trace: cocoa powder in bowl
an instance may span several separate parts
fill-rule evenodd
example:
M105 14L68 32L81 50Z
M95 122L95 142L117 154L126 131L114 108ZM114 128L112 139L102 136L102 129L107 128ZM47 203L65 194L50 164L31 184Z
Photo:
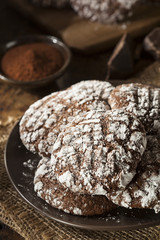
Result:
M35 43L24 44L22 45L16 46L8 50L4 55L1 62L1 66L2 70L6 76L18 81L25 82L40 80L49 76L53 74L60 69L63 64L63 58L59 50L55 47L47 43L37 42Z

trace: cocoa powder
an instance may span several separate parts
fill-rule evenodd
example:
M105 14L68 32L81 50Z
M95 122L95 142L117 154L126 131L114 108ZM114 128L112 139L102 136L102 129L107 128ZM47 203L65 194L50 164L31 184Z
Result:
M3 72L9 77L15 80L27 82L28 81L32 81L39 80L43 78L47 77L52 74L59 70L63 63L63 59L61 54L60 51L51 45L46 43L44 43L38 42L40 43L36 43L26 44L14 47L8 50L4 55L1 62L1 67Z

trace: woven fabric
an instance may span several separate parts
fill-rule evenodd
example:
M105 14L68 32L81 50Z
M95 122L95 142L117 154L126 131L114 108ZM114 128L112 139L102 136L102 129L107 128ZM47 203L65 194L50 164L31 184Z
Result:
M5 122L0 121L0 221L1 221L9 226L17 232L27 240L51 240L49 239L59 240L63 239L68 240L74 239L79 240L102 240L100 239L116 240L120 239L133 240L139 239L144 240L160 240L160 226L152 227L139 230L127 231L106 232L94 231L88 231L75 228L64 225L51 220L43 216L42 216L33 209L25 202L21 198L12 186L6 172L4 164L4 149L9 133L17 119L11 117Z

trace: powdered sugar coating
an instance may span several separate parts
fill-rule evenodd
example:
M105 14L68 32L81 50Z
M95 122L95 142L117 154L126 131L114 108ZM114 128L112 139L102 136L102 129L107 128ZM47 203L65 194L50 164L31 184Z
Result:
M42 158L40 161L35 174L34 181L34 189L38 196L54 207L63 210L64 212L71 213L77 215L89 215L102 214L111 210L116 206L104 196L100 196L82 195L71 192L69 188L65 188L59 183L57 181L53 173L52 168L50 164L50 160L46 158Z
M110 83L106 82L98 81L95 80L91 81L83 81L80 83L74 85L70 88L66 90L54 93L36 102L28 108L20 122L20 135L23 142L27 149L33 152L37 152L43 156L50 156L51 151L53 145L56 140L58 135L67 125L72 123L72 119L76 116L80 116L83 112L93 110L101 111L105 111L109 109L109 105L107 103L108 98L110 93L113 88Z
M133 84L124 84L116 87L111 93L108 101L112 109L116 109L120 108L125 109L125 110L135 114L142 122L144 124L146 131L151 133L159 131L160 125L160 88L156 88L136 83L135 84L131 83Z
M140 162L138 166L136 175L126 188L125 191L113 192L110 196L108 195L109 199L111 199L114 203L124 207L131 208L149 208L154 209L157 214L160 210L160 138L155 136L147 136L147 147L142 157L142 161Z
M136 172L136 168L146 147L146 135L142 124L131 114L122 110L109 110L109 111L98 113L94 111L87 112L80 121L72 122L72 125L67 127L64 131L59 134L57 140L53 146L51 158L52 169L55 174L58 181L64 186L69 188L74 192L102 195L106 195L110 192L114 190L124 189L134 176Z
M82 17L87 18L93 21L98 21L104 23L111 23L121 21L132 15L134 10L137 5L142 3L142 1L140 0L91 0L70 0L71 4L71 5L76 12Z
M92 97L91 96L95 99L98 99L96 98L103 100L108 101L108 96L109 98L110 92L115 88L108 82L94 80L90 81L92 80L88 81L82 81L71 86L69 89L74 92L74 96L76 97L76 100L78 96L82 94L84 95L84 97L88 96Z

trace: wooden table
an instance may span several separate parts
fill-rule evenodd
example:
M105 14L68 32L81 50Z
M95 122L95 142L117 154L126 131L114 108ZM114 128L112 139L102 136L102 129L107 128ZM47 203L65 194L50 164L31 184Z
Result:
M59 89L65 88L69 86L74 83L84 79L104 79L106 75L107 71L106 64L107 64L107 60L111 53L111 51L107 51L100 54L89 55L85 55L80 53L73 53L72 61L68 70L61 81L57 83ZM49 87L45 87L41 89L32 90L22 89L1 83L0 84L0 115L2 116L2 120L6 120L8 116L21 116L31 103L49 93L57 90L57 86L55 84L51 84ZM36 27L32 25L29 21L17 14L14 10L6 6L6 1L0 1L0 44L18 36L26 34L39 33L44 33ZM4 240L7 239L21 240L22 238L7 227L2 223L0 223L0 239ZM135 74L153 61L149 58L145 59L143 58L138 60L135 68ZM139 41L136 42L139 43Z

